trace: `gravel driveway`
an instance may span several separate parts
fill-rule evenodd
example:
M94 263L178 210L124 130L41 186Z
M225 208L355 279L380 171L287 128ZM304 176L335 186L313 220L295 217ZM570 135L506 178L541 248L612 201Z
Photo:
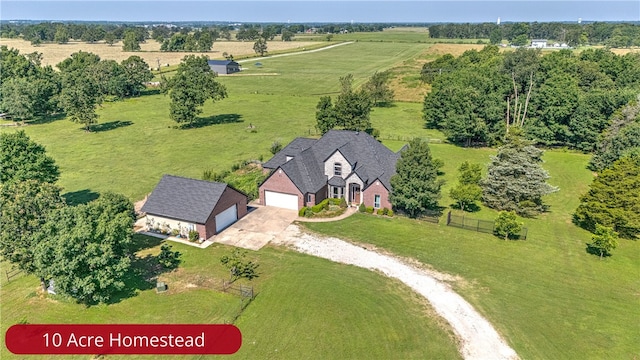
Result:
M451 289L445 280L453 278L448 275L426 270L395 257L378 253L336 238L324 237L313 234L304 233L295 225L290 225L272 240L272 244L287 246L300 252L342 263L349 264L368 269L380 271L386 276L398 279L430 302L436 312L450 324L461 344L460 352L465 359L484 360L518 359L517 353L509 347L489 322L484 318L465 300Z

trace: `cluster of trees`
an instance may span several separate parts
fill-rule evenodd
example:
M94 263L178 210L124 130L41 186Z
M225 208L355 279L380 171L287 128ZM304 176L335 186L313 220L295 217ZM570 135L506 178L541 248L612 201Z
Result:
M74 206L67 205L60 194L61 190L55 183L59 175L59 170L53 159L46 154L44 147L34 142L22 131L0 134L0 224L0 255L24 271L38 276L46 289L50 279L55 280L55 291L69 296L84 304L92 304L109 301L125 287L124 279L130 268L133 255L130 244L133 236L132 228L135 217L133 206L126 197L112 193L104 193L97 199L86 204ZM178 262L174 261L168 265L177 266ZM164 253L175 255L168 249Z
M353 90L353 75L349 74L340 78L341 90L334 104L330 96L325 96L321 97L317 105L316 118L318 130L323 134L332 129L337 128L348 130L365 131L377 137L377 131L372 128L370 121L370 113L373 106L387 106L393 102L393 91L389 88L388 83L391 75L387 72L376 72L372 76L359 90Z
M207 30L199 30L192 33L188 33L186 34L181 32L175 33L169 38L163 40L160 50L170 52L188 51L195 52L203 52L210 51L213 45L215 39L214 36L219 36Z
M21 37L34 45L38 45L44 42L55 42L61 44L65 44L71 40L82 41L89 43L94 43L98 41L104 41L110 45L125 38L126 33L130 32L136 34L137 41L144 42L148 37L148 32L145 27L125 24L100 24L44 22L36 24L20 24L3 22L0 26L0 37L13 38Z
M106 96L118 98L137 96L145 87L144 83L154 78L148 66L143 59L137 56L132 56L119 63L113 60L102 60L95 54L79 51L55 66L61 71L57 72L50 66L44 67L40 66L41 54L34 53L23 56L16 50L1 46L0 51L0 65L3 70L0 74L1 85L0 90L0 111L7 113L17 120L25 120L40 116L44 116L63 111L74 121L83 124L88 131L90 126L97 121L96 108Z
M485 205L494 209L527 217L533 216L548 209L542 200L543 196L559 190L546 182L549 177L548 173L540 166L542 152L529 144L515 131L507 137L507 144L499 148L497 156L492 156L488 168L487 178L481 179L481 166L464 161L459 168L458 184L450 190L450 195L456 202L456 206L463 210L470 211L477 209L476 202L482 200ZM401 154L396 166L396 174L390 179L393 190L390 199L395 209L402 211L411 217L417 217L425 213L439 211L438 201L441 197L440 190L444 182L438 178L439 170L443 165L441 160L432 158L428 145L425 141L415 138Z
M640 54L628 54L620 56L604 49L590 49L577 54L567 50L556 51L542 56L539 50L521 48L511 52L501 53L496 46L487 46L480 51L470 50L457 58L447 54L423 66L422 79L432 84L432 91L425 97L423 113L427 128L441 129L450 141L468 146L475 144L498 145L511 123L524 128L526 137L538 144L549 146L565 146L585 151L593 150L601 133L606 129L610 118L618 109L634 99L640 88Z
M517 23L504 23L499 25L494 23L466 24L438 24L429 26L429 37L434 38L461 39L490 39L494 45L505 39L517 45L526 45L530 39L547 39L569 44L573 46L589 44L600 44L612 47L627 47L640 45L640 25L624 23L613 23L599 22L579 24L572 24L555 22L529 23L521 22ZM521 43L523 38L525 42Z

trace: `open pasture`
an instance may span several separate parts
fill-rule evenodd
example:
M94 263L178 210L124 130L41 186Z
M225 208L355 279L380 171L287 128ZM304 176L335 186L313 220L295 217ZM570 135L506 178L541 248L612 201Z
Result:
M142 51L132 52L126 52L122 50L122 41L109 45L103 42L89 43L72 41L67 44L44 43L38 46L32 46L28 40L0 38L0 45L5 45L9 48L17 49L23 54L38 52L43 54L42 64L54 66L78 51L91 52L98 55L101 59L121 61L133 55L141 56L151 67L157 67L159 62L161 66L176 65L187 55L206 55L212 59L224 59L222 53L232 54L236 57L256 55L253 49L253 42L227 41L215 41L211 51L202 53L180 52L160 52L160 44L152 39L140 44ZM297 41L293 42L271 41L267 43L269 52L287 51L305 48L317 44L316 42Z

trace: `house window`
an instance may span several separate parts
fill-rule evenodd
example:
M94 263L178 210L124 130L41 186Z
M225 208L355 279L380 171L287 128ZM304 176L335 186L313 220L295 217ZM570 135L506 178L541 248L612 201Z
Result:
M342 176L342 167L341 163L334 163L334 176Z
M343 187L334 187L336 186L332 187L333 191L332 196L334 198L342 198Z
M311 203L312 201L312 196L311 194L307 194L307 203Z
M374 198L374 208L378 209L378 208L382 207L380 205L380 199L381 199L380 195L375 195Z

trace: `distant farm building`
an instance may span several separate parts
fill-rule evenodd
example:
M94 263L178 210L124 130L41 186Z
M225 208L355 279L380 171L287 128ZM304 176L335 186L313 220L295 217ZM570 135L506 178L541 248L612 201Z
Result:
M545 39L533 39L531 42L531 47L534 48L546 48L547 46L547 40Z
M231 74L242 71L240 64L232 60L208 60L208 64L211 69L218 74Z

